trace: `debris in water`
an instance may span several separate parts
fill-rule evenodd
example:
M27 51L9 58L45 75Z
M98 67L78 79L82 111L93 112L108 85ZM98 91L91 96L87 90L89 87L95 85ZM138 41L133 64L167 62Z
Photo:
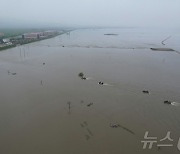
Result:
M174 49L168 48L150 48L151 50L158 51L176 51Z
M84 77L81 77L82 80L86 80L88 78Z
M105 34L103 35L113 36L117 36L119 34L107 33L109 34Z
M99 85L103 85L104 83L100 81L101 82L98 82Z
M172 37L170 36L168 37L161 42L164 46L166 44L164 42Z
M43 86L43 82L42 79L40 84Z
M131 130L123 126L120 125L118 126L130 133L134 135L135 133Z
M71 102L70 101L68 102L67 103L69 107L69 111L68 114L72 113L71 112Z
M113 128L117 128L121 125L117 124L110 124L110 127Z
M165 103L163 104L169 104L169 106L172 102L168 100L167 100L163 102Z
M42 64L45 65L45 62Z
M149 94L150 92L147 90L146 90L141 91L145 94Z
M88 139L89 141L90 137L89 135L85 135L87 141Z
M8 69L8 75L12 74L10 75L16 75L18 73L11 73Z
M85 127L83 126L85 125L81 124L80 123L81 127Z
M85 120L84 122L79 125L84 129L86 129L86 130L88 134L85 134L86 140L89 140L93 135L92 131L88 128L88 124Z
M81 72L77 75L83 80L87 80L87 78L85 77L83 72Z
M113 128L119 128L119 127L134 135L135 133L129 129L119 124L115 123L116 124L110 124L110 127Z
M93 136L93 134L89 128L86 128L87 132L92 136Z
M88 126L88 123L85 121L83 122L85 126Z
M89 107L94 104L92 102L86 105Z
M85 121L79 125L81 125L81 127L87 127L88 125L89 124Z

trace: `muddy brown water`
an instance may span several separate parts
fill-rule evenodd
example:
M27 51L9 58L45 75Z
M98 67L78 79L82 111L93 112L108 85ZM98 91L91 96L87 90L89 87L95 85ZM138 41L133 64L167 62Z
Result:
M179 54L172 52L159 52L151 51L150 48L164 48L160 42L169 35L173 37L166 42L166 47L171 48L176 50L180 49L178 42L180 34L171 32L156 32L149 30L123 28L125 29L89 29L72 31L69 35L65 34L52 39L21 46L0 52L0 153L5 154L104 154L115 154L124 153L129 154L134 153L141 154L172 153L179 153L177 146L178 140L180 136L180 106L167 105L162 102L165 100L170 100L180 103L180 58ZM171 131L171 137L175 141L163 143L173 143L174 147L167 147L157 148L157 143L153 144L153 148L149 150L143 150L141 141L145 140L144 135L147 130L150 137L158 137L157 141L165 137L168 131ZM81 80L78 76L82 71L88 80ZM107 33L119 34L116 36L107 36ZM142 90L148 90L150 94L143 94ZM103 85L98 85L100 81L106 83ZM119 125L119 127L111 127L111 126Z

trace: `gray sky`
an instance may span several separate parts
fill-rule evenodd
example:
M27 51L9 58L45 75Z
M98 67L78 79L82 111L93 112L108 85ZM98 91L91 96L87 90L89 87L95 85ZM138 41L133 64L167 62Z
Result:
M180 27L180 22L179 18L180 14L180 0L0 0L0 24L6 20L11 20L15 23L15 21L19 21L28 23L48 23L52 24L74 26L74 25L85 26L153 26L176 27Z

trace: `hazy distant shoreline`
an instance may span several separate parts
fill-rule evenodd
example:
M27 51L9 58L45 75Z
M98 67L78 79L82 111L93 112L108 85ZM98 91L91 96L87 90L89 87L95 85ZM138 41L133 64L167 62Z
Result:
M50 39L55 37L69 32L71 30L67 30L69 31L66 31L56 34L52 36L50 36L43 38L38 39L28 40L27 41L20 44L14 44L7 46L0 47L0 51L3 51L8 49L13 48L17 46L28 44L40 41Z

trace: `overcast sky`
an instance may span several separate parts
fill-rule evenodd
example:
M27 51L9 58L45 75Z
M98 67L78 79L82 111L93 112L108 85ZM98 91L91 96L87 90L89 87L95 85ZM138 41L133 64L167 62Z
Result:
M0 0L0 24L6 20L11 20L15 23L15 21L19 22L34 23L44 23L64 25L72 26L76 25L83 26L153 26L176 27L180 27L180 0Z

